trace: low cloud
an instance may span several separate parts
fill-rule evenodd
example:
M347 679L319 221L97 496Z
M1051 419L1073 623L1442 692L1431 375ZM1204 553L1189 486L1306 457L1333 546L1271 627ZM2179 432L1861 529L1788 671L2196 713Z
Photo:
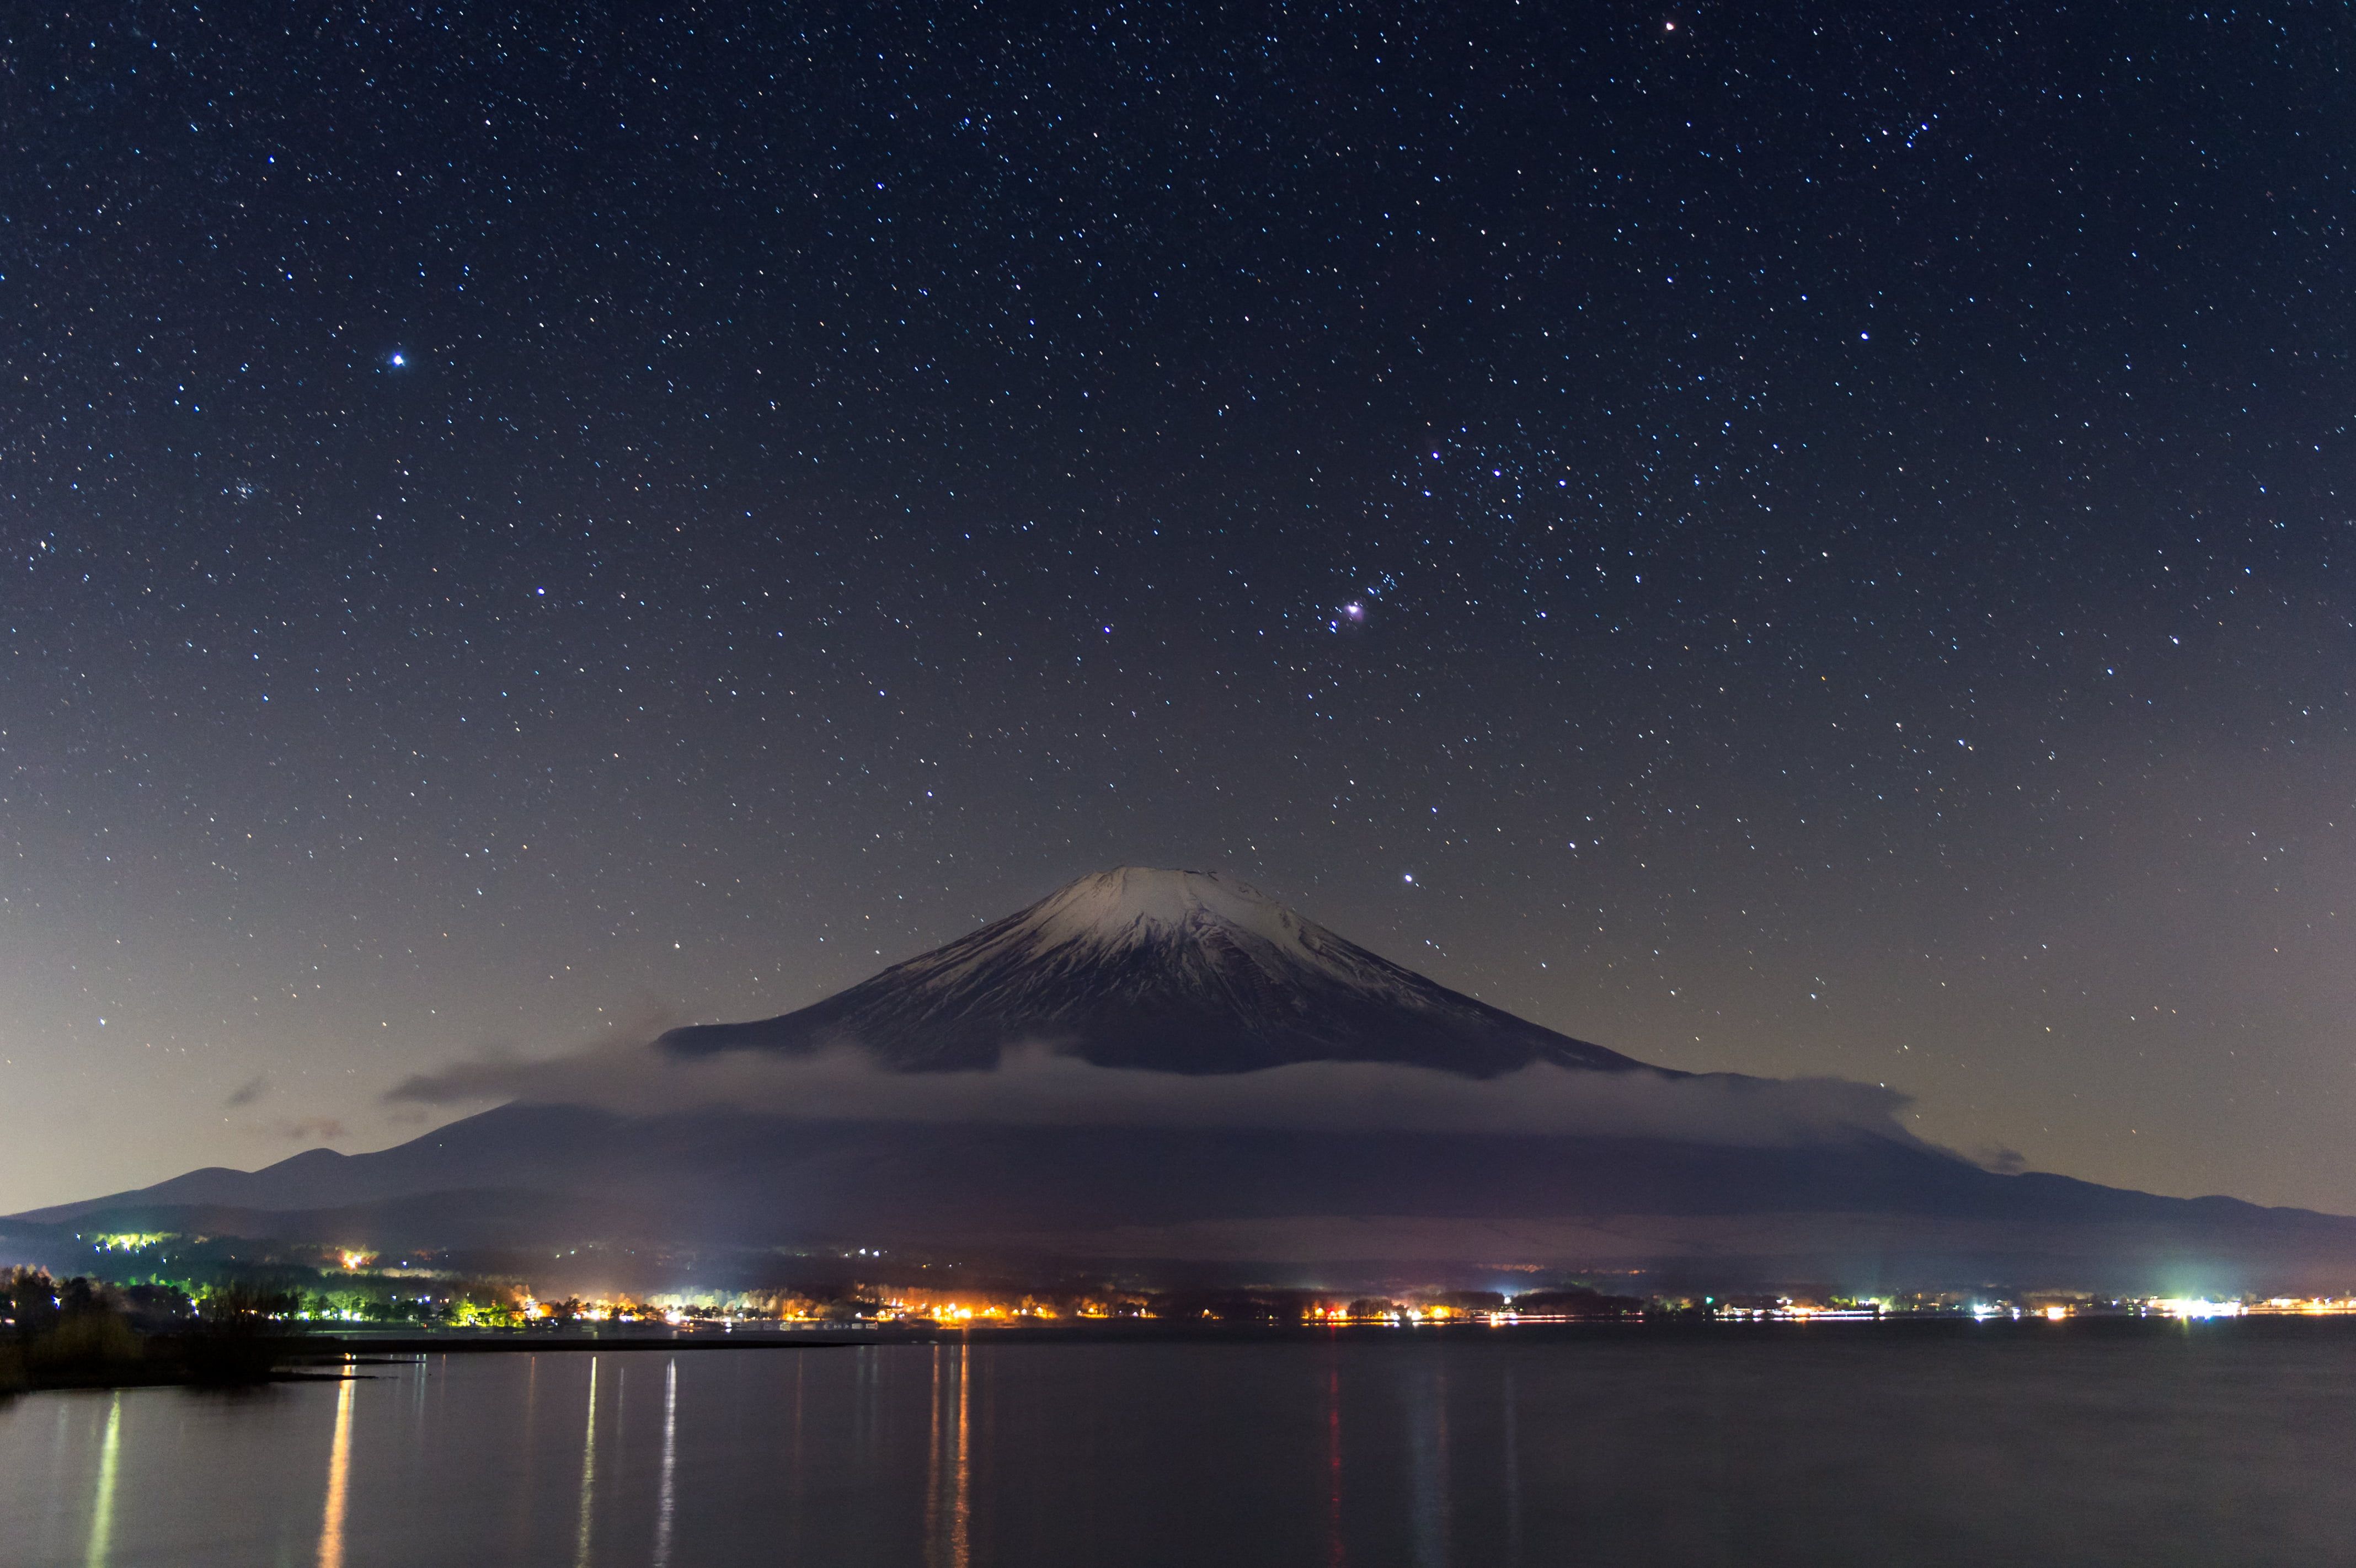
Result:
M241 1107L256 1103L268 1092L270 1085L267 1075L257 1075L234 1090L222 1103L227 1107Z
M1834 1079L1771 1080L1726 1073L1675 1077L1645 1071L1606 1072L1537 1064L1485 1081L1402 1064L1325 1061L1295 1063L1250 1072L1192 1076L1102 1066L1036 1047L1011 1052L991 1072L889 1072L852 1049L790 1058L744 1051L707 1058L676 1059L643 1044L610 1044L538 1062L478 1059L405 1081L386 1096L396 1104L445 1105L506 1100L590 1105L632 1115L723 1107L802 1119L1085 1125L1157 1125L1641 1136L1750 1147L1785 1147L1869 1135L1913 1142L1897 1119L1910 1100L1886 1088Z
M322 1116L275 1124L270 1130L275 1136L294 1141L325 1142L339 1139L348 1136L348 1128L340 1119Z

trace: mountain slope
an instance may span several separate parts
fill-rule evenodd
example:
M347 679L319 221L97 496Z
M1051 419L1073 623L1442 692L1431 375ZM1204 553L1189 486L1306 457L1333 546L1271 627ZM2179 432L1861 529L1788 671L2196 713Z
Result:
M1212 873L1124 868L1081 878L1025 910L791 1014L755 1022L691 1026L664 1035L661 1049L683 1056L747 1050L796 1055L848 1044L900 1071L988 1069L1010 1048L1036 1041L1098 1065L1184 1073L1238 1072L1310 1060L1403 1062L1484 1079L1537 1061L1580 1069L1657 1072L1613 1051L1558 1033L1449 989L1345 940L1243 884Z
M721 1110L637 1117L574 1107L506 1105L374 1155L299 1157L256 1173L214 1172L12 1219L53 1227L227 1234L368 1247L780 1249L830 1255L856 1247L929 1251L977 1265L997 1259L1129 1261L1147 1269L1248 1264L1254 1277L1370 1279L1401 1264L1473 1272L1516 1261L1573 1268L1638 1268L1719 1286L1785 1278L1904 1289L1979 1279L2160 1294L2250 1288L2343 1291L2356 1277L2356 1221L2215 1199L2175 1200L2041 1175L2000 1176L1921 1146L1864 1136L1812 1147L1738 1147L1629 1138L1162 1127L1025 1126L809 1122Z
M1860 1114L1774 1121L1811 1086L1661 1071L1510 1016L1376 957L1237 883L1198 873L1124 869L1082 879L1019 913L780 1019L673 1030L656 1053L626 1052L632 1093L596 1098L571 1058L519 1099L371 1155L315 1150L256 1172L201 1169L153 1187L15 1217L40 1227L243 1233L336 1244L510 1247L548 1256L583 1242L652 1255L673 1244L847 1255L851 1249L933 1249L946 1256L1248 1265L1257 1278L1356 1259L1361 1279L1411 1259L1472 1272L1514 1260L1566 1267L1697 1269L1705 1281L1810 1278L1889 1287L1996 1277L2128 1290L2346 1287L2356 1283L2356 1220L2104 1189L2059 1177L1999 1175L1910 1138L1874 1100ZM1306 1075L1317 1093L1281 1105L1288 1120L1189 1121L1129 1116L1141 1093L1156 1107L1258 1093ZM794 1059L840 1045L868 1054L850 1073L897 1094L830 1115L809 1096L841 1061L709 1061L731 1051ZM1089 1072L1136 1092L1073 1115L1055 1085ZM643 1092L668 1079L729 1084L726 1095L666 1102ZM1515 1123L1518 1109L1574 1101L1585 1120ZM992 1072L1010 1048L1044 1045L1096 1065L1019 1059ZM1469 1122L1424 1125L1417 1116L1453 1099L1477 1106ZM751 1084L787 1079L794 1093L757 1100ZM1375 1096L1376 1078L1408 1099Z

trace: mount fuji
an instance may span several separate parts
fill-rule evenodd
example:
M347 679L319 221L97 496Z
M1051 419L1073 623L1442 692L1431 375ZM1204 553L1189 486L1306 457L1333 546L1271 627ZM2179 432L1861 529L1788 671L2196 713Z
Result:
M1125 867L1081 878L1030 907L796 1012L757 1022L691 1026L664 1034L659 1048L682 1058L746 1051L797 1055L848 1045L897 1072L994 1068L1008 1050L1037 1043L1097 1065L1183 1074L1244 1072L1304 1061L1388 1061L1483 1079L1540 1061L1565 1068L1653 1072L1630 1058L1544 1028L1445 987L1351 943L1246 885L1216 874Z
M651 1044L525 1065L465 1064L399 1092L423 1104L506 1101L394 1147L351 1157L318 1148L260 1170L200 1169L150 1187L16 1216L2 1229L57 1238L95 1227L356 1245L627 1253L684 1248L871 1256L876 1248L1141 1274L1220 1268L1243 1278L1315 1282L1495 1275L1497 1268L1634 1272L1726 1287L1783 1279L1909 1290L1978 1281L2137 1291L2346 1288L2356 1282L2356 1220L2210 1198L2162 1198L2045 1174L1998 1174L1911 1136L1873 1086L1684 1073L1648 1065L1501 1011L1388 962L1227 877L1124 868L1082 878L1026 909L799 1010L762 1021L678 1028Z

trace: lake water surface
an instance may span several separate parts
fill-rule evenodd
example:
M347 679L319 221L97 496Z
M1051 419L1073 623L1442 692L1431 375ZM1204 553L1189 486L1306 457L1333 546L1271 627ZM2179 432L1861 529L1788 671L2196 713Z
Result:
M166 1389L27 1396L0 1403L0 1563L33 1565L394 1564L1122 1564L1909 1563L2323 1563L2356 1562L2356 1337L2334 1325L2132 1327L2008 1325L1954 1332L1823 1325L1670 1334L1646 1330L1113 1343L1083 1341L463 1355L361 1369L369 1377L229 1395Z

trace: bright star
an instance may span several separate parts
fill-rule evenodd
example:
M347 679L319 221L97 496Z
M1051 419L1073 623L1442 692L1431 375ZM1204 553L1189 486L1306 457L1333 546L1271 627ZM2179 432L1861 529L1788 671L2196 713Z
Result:
M406 362L405 357L402 353L396 351L390 356L389 364L394 368L403 368Z

